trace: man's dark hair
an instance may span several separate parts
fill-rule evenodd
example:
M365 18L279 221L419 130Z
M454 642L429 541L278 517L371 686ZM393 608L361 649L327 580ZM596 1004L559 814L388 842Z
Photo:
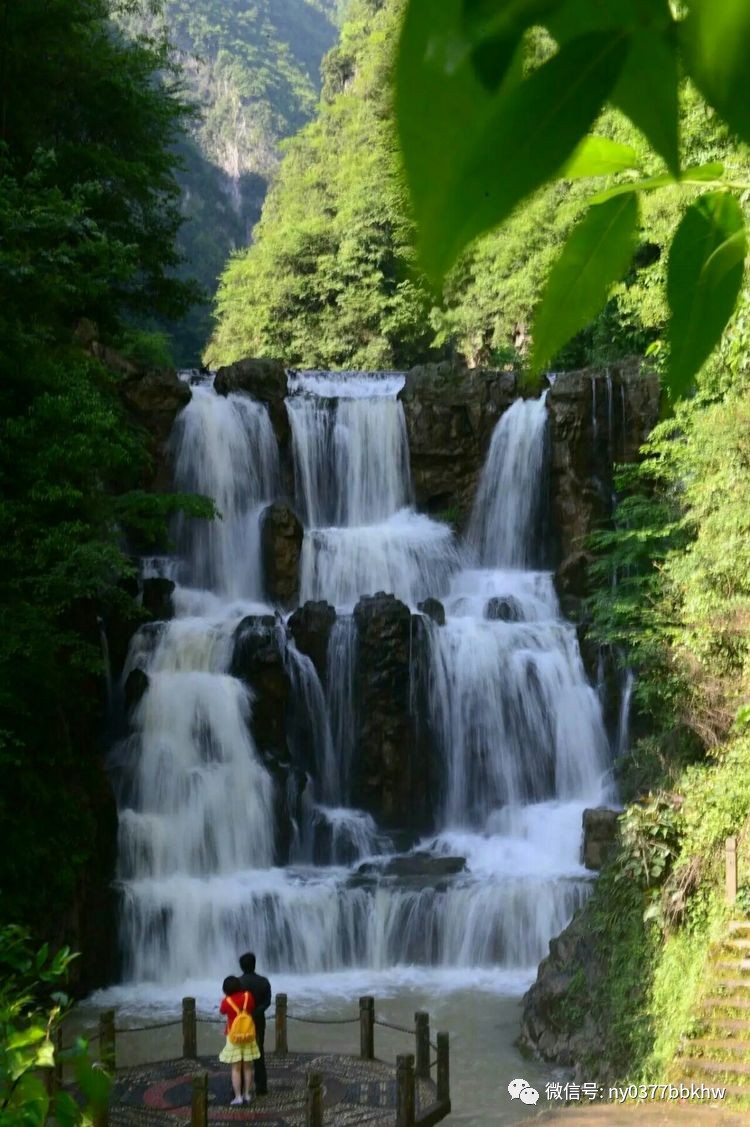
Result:
M240 955L239 963L243 973L251 974L255 972L256 962L256 957L254 953L250 952Z
M225 995L231 995L242 992L242 986L238 978L232 975L225 978L222 988Z

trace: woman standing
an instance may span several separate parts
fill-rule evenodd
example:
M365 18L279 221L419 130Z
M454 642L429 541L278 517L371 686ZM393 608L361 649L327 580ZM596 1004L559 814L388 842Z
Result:
M250 1064L260 1057L252 1014L255 1007L255 1001L251 992L243 991L239 979L235 976L228 976L223 983L224 997L220 1005L220 1012L228 1017L225 1029L226 1043L219 1056L221 1063L231 1064L231 1074L234 1097L231 1102L231 1106L240 1106L252 1100L252 1082L253 1072Z

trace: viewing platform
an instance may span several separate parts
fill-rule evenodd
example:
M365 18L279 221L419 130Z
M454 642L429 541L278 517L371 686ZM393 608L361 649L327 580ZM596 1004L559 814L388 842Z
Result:
M231 1107L232 1091L229 1066L220 1064L217 1055L198 1054L198 1026L216 1026L224 1023L197 1019L194 998L183 998L181 1020L117 1028L115 1010L101 1012L98 1033L88 1040L103 1066L113 1077L108 1106L95 1115L95 1127L212 1127L219 1124L262 1123L280 1127L317 1127L362 1124L402 1127L430 1127L450 1114L448 1033L438 1033L436 1041L431 1041L429 1014L418 1012L412 1029L375 1019L374 998L361 997L358 1016L325 1020L288 1014L286 994L278 994L274 1013L267 1016L274 1028L273 1048L266 1037L267 1096L254 1096L250 1105ZM298 1021L314 1025L359 1025L359 1053L289 1051L287 1021ZM182 1055L117 1067L118 1035L148 1034L159 1030L175 1032L182 1026ZM398 1055L394 1064L375 1058L375 1026L382 1026L413 1038L414 1051Z

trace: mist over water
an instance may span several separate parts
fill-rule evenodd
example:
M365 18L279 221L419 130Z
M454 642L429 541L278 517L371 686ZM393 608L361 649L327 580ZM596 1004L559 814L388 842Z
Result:
M412 987L440 992L475 986L501 994L524 991L549 945L587 895L591 879L580 863L581 811L607 798L610 755L597 694L585 677L574 628L562 619L539 536L548 420L544 398L515 402L495 428L464 545L449 527L414 510L404 410L397 398L404 377L291 372L287 405L293 441L296 506L305 523L300 600L325 599L339 612L328 647L325 690L311 661L286 640L284 660L292 686L290 745L299 737L314 751L287 868L274 867L275 798L278 785L250 735L253 693L231 673L235 629L245 615L275 614L264 602L259 526L262 507L281 496L278 452L266 408L243 395L216 396L210 379L197 385L173 432L177 487L211 495L224 519L178 526L179 561L148 564L178 577L172 622L142 629L133 640L125 673L140 667L150 680L132 716L133 733L111 753L120 817L119 875L124 981L107 995L122 1006L171 1005L185 992L215 1006L216 985L235 965L238 951L253 948L263 969L300 1004L325 994L340 998ZM426 620L428 726L441 780L437 831L417 846L435 855L466 857L466 871L433 883L403 880L382 869L395 846L370 815L351 807L351 782L357 759L357 630L351 612L359 597L389 591L412 607L430 595L444 600L446 624ZM355 872L366 858L373 862L366 881Z

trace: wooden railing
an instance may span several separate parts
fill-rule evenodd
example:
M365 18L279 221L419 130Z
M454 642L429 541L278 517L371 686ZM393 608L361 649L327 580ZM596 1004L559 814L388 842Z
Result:
M288 1014L288 995L281 993L276 996L275 1013L267 1015L275 1019L274 1056L283 1056L289 1053L288 1020L309 1024L359 1024L359 1056L365 1060L375 1060L375 1027L379 1026L415 1037L415 1053L399 1054L396 1060L396 1127L430 1127L448 1115L451 1109L450 1094L449 1033L439 1031L435 1043L430 1039L430 1015L423 1011L416 1012L414 1028L409 1028L375 1018L375 1000L371 995L359 998L359 1015L351 1018L319 1019ZM115 1010L100 1012L98 1033L88 1039L90 1043L98 1042L100 1065L113 1074L116 1068L116 1035L182 1026L182 1058L190 1060L198 1060L196 999L186 996L182 1001L181 1019L134 1027L117 1028ZM306 1127L321 1127L325 1124L323 1101L323 1075L312 1070L307 1074L306 1097ZM191 1107L191 1127L208 1127L208 1072L199 1072L193 1076ZM429 1081L435 1068L435 1100L427 1107L421 1108L417 1097L419 1080ZM56 1029L55 1082L62 1086L62 1027ZM98 1115L96 1127L107 1127L107 1115ZM210 1024L224 1024L222 1019ZM436 1055L431 1061L432 1050Z

